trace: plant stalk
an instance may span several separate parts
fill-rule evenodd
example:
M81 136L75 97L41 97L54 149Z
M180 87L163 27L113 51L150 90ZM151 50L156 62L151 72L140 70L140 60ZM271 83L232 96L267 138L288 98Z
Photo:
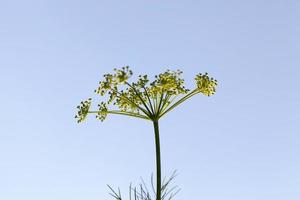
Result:
M161 164L160 151L160 147L159 130L159 125L158 120L154 120L153 122L154 128L155 137L156 153L156 200L161 200Z

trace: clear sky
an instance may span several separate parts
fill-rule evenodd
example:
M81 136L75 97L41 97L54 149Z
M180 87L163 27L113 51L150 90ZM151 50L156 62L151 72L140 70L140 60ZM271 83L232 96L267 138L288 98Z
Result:
M300 56L300 1L295 0L197 1L131 1L69 0L28 1L0 0L0 87L1 91L0 140L0 200L92 200L111 199L106 184L121 188L125 194L130 183L138 184L141 176L148 182L155 169L154 144L152 124L146 121L119 116L110 116L103 124L91 116L84 124L77 124L74 118L77 104L85 98L92 97L97 99L93 92L104 73L110 73L114 67L130 65L135 75L144 74L154 75L169 69L181 69L187 85L193 89L195 75L200 72L207 72L219 81L217 94L211 97L197 96L167 115L160 123L161 135L163 175L170 175L174 169L178 170L177 185L182 189L175 199L182 200L198 199L213 200L298 200L300 196L300 96L299 92Z

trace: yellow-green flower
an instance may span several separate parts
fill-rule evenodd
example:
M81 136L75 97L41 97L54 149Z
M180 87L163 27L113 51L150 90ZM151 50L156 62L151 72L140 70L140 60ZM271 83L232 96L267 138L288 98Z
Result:
M198 74L195 79L196 81L197 87L199 91L200 92L207 96L213 95L216 91L217 81L214 79L209 77L207 73L203 74Z
M96 116L96 118L100 120L100 121L104 121L105 120L108 113L108 111L105 103L104 102L100 102L102 103L98 104L99 110Z
M181 70L173 71L169 70L156 76L154 80L150 83L147 75L142 75L138 76L139 79L135 82L131 83L127 82L133 73L128 66L118 69L114 69L114 74L104 74L104 80L99 82L99 87L94 91L101 96L107 96L107 101L100 102L98 111L90 111L91 100L85 101L78 107L79 111L77 117L79 122L84 121L88 113L92 113L96 114L98 119L102 120L103 122L108 114L119 114L151 120L157 120L183 102L196 94L201 93L204 95L209 96L214 94L216 90L217 82L215 79L209 77L207 73L203 74L198 74L195 79L197 87L193 90L187 89L184 85L184 79L181 78L182 72Z
M78 110L77 115L74 117L77 118L77 122L80 123L78 122L83 122L86 118L89 112L89 111L91 104L91 100L93 99L89 98L88 100L84 101L83 100L79 106L77 106Z

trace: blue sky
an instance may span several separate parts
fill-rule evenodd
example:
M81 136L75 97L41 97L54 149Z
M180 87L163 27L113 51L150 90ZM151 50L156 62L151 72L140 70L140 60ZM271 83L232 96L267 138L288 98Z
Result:
M110 116L103 124L91 116L84 124L77 124L74 119L77 103L88 97L98 98L93 93L104 73L110 73L113 68L130 65L136 75L149 73L150 77L169 69L183 69L187 86L194 87L193 77L200 72L207 72L219 81L217 95L208 98L198 95L160 120L163 174L170 175L174 169L178 170L177 185L182 189L175 199L238 200L298 200L300 196L300 129L299 125L300 115L299 75L300 55L300 2L295 0L249 1L88 1L49 1L1 1L0 2L0 87L1 91L0 140L0 199L7 200L82 200L111 199L106 184L121 188L126 193L130 182L138 184L141 176L148 181L155 168L153 125L146 121L119 116Z

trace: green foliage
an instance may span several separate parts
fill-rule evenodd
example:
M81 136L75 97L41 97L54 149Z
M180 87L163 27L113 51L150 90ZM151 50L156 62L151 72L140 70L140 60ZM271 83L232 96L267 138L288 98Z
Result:
M196 94L202 93L204 95L209 96L214 94L216 90L217 82L215 79L209 77L207 73L203 74L199 74L195 76L196 83L196 87L193 91L184 87L184 79L181 78L182 71L171 71L169 70L156 76L154 81L150 82L147 75L142 75L138 76L138 80L129 84L128 80L132 75L133 73L128 66L118 69L114 69L114 73L110 74L105 74L103 80L99 82L99 86L94 92L102 97L107 96L107 101L103 101L98 104L98 111L90 111L91 99L81 102L81 105L76 108L78 108L78 112L76 116L78 122L83 122L88 114L96 114L97 119L104 121L108 114L118 114L145 119L153 121L159 119L167 113L183 102Z
M154 200L156 197L156 193L154 184L153 175L151 177L151 187L152 191L149 190L148 187L143 179L141 179L142 184L141 182L138 187L133 187L131 183L129 187L128 196L129 200ZM161 192L161 200L171 200L180 190L177 185L173 186L172 187L172 182L177 175L175 170L169 179L165 177L162 183ZM118 187L118 190L113 189L110 185L107 185L109 188L111 192L109 193L114 199L118 200L122 200L124 199L122 196L120 189Z

